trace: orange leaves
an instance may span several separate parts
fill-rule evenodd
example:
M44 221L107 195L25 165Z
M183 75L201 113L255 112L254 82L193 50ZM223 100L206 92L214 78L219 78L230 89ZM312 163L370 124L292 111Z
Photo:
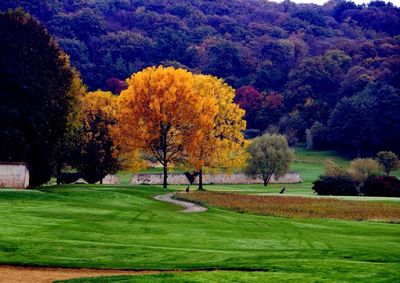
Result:
M204 134L212 129L214 117L217 113L215 99L207 99L197 94L194 85L194 75L186 70L160 66L147 68L133 75L127 80L128 88L121 93L119 100L118 126L116 131L121 147L131 150L140 150L155 156L163 165L184 160L187 150L191 145L199 143L203 138Z
M166 168L171 162L188 164L198 170L204 167L222 167L227 168L240 167L246 158L243 148L246 144L242 132L245 128L244 113L233 101L235 91L222 80L211 76L194 75L186 70L160 66L147 68L133 75L127 80L128 88L121 93L118 103L118 121L115 131L115 135L121 149L132 152L139 151L146 155L154 156Z

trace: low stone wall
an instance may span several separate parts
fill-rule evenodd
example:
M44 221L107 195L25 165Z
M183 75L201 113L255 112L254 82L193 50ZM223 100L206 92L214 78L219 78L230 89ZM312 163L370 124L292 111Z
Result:
M0 163L0 188L15 188L24 189L29 186L29 171L25 163Z
M228 174L224 173L212 174L203 174L203 183L206 184L262 184L263 182L262 177L252 178L242 173ZM158 185L163 183L163 174L159 173L147 173L149 174L143 173L145 174L133 174L131 179L130 184L135 185L145 184L154 185ZM273 175L269 183L301 183L302 180L299 174L295 172L291 172L280 178L276 179ZM188 185L189 181L184 174L170 173L168 176L168 184L179 185ZM197 184L199 179L197 177L194 183Z
M102 184L110 184L114 185L115 184L120 184L120 180L118 176L116 175L111 175L109 174L105 176L102 180Z

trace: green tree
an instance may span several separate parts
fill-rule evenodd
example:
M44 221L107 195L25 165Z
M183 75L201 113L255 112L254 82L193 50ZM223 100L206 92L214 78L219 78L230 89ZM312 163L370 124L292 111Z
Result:
M44 27L29 15L20 10L0 13L0 37L2 41L0 49L0 161L23 161L28 164L31 176L30 181L31 186L39 185L49 180L54 166L55 149L65 130L68 122L68 113L72 111L74 104L75 98L71 88L74 75L67 58L47 32Z
M294 155L293 151L289 147L285 136L273 134L265 134L262 136L254 139L248 148L248 150L250 157L246 170L247 174L252 176L261 175L264 181L264 186L267 186L272 176L278 177L286 174L289 170L291 161L293 160Z
M367 86L362 92L350 97L341 99L337 104L331 114L328 123L328 138L332 144L338 149L352 151L356 156L364 155L384 149L390 149L394 151L399 151L400 127L400 115L398 110L400 106L400 96L395 89L383 83L375 83Z
M390 151L380 151L379 153L378 151L377 158L378 162L382 165L387 176L393 170L394 170L399 167L399 160L398 156L394 153Z

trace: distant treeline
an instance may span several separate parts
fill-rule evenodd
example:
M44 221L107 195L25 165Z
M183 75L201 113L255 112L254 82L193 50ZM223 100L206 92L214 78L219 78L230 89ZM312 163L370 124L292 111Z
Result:
M322 6L308 4L298 5L288 0L280 3L252 0L184 0L180 1L164 0L46 0L2 0L0 4L1 11L20 6L40 20L59 43L63 50L70 55L72 64L81 72L84 83L92 90L99 88L109 90L117 94L124 88L124 79L147 66L160 64L178 66L197 72L206 73L221 77L237 89L236 102L247 111L247 136L252 137L265 131L285 133L291 143L304 142L311 148L333 148L348 151L355 155L375 154L378 150L392 150L400 153L400 38L400 9L382 1L374 1L367 5L359 5L343 0L331 1Z

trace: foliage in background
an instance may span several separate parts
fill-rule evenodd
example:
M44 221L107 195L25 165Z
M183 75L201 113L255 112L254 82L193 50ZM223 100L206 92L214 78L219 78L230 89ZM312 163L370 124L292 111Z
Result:
M77 85L79 80L70 65L67 57L58 46L40 23L24 12L19 10L0 13L0 36L2 40L0 48L0 161L8 161L27 162L30 172L30 186L36 186L48 181L53 171L56 156L55 152L65 132L69 122L69 113L73 112L76 100L76 93L74 89Z
M381 150L391 150L399 154L399 132L400 46L400 9L382 1L373 1L365 6L346 1L330 1L323 5L301 4L285 1L281 3L256 0L252 1L228 0L205 1L199 0L167 1L117 0L113 1L25 0L2 0L0 6L2 11L20 6L40 19L69 55L74 66L81 72L83 80L91 90L106 89L118 93L127 86L121 80L146 67L159 64L184 68L199 73L206 73L222 78L229 84L238 89L237 98L246 111L247 136L260 135L272 125L278 132L286 134L291 145L308 140L313 149L337 149L349 152L354 156L372 154ZM362 109L370 109L366 117Z

